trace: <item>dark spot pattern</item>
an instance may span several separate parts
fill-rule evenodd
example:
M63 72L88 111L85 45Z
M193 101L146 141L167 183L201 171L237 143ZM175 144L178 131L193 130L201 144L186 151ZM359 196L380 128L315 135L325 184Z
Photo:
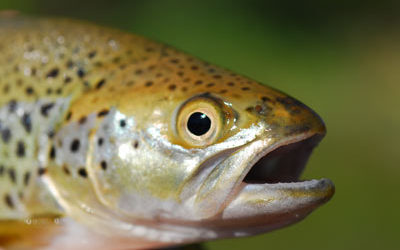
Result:
M77 75L79 78L83 78L85 75L85 71L81 68L80 67L77 71Z
M45 174L46 174L47 170L46 168L40 167L38 169L38 175L41 176Z
M68 112L65 119L67 120L65 121L69 121L70 120L72 116L72 112Z
M107 162L106 161L102 161L101 160L100 165L103 170L106 170L107 168Z
M105 81L106 83L105 79L101 79L96 85L95 88L98 89L100 89L103 85L104 87Z
M86 178L87 178L87 173L86 169L82 167L83 168L79 168L78 171L78 173L81 177Z
M16 111L17 107L17 101L15 99L11 100L8 104L8 109L10 113L14 113Z
M265 96L262 96L261 99L263 102L270 102L271 100L271 99Z
M66 175L70 175L70 171L68 167L65 165L64 164L62 168L63 171Z
M51 70L47 73L46 77L49 78L53 78L57 77L59 73L59 69L57 68L55 68Z
M14 209L15 206L13 201L10 195L9 194L5 194L4 199L4 200L6 204L10 209Z
M23 115L21 119L21 122L26 132L29 133L32 131L32 123L30 115L27 113L23 114Z
M106 116L109 112L109 110L105 109L101 110L97 115L99 117Z
M50 159L53 159L51 160L55 159L56 155L56 149L54 145L52 145L50 149L49 155Z
M17 147L16 152L17 156L21 158L25 156L25 146L24 142L20 140L20 141L17 142Z
M96 56L97 52L96 51L92 51L88 53L88 58L91 59L92 59Z
M78 121L80 125L81 123L81 125L85 123L86 123L87 119L87 117L86 116L82 116L79 120L80 121Z
M25 90L27 95L32 95L34 93L34 89L31 87L27 87Z
M24 180L23 178L24 182L23 180L25 186L28 186L29 184L30 179L31 175L31 173L30 172L26 172L24 175Z
M119 121L120 128L121 126L122 128L126 126L126 120L122 119Z
M98 142L98 146L102 146L104 142L104 139L100 137L99 139L98 137L98 141L96 142Z
M48 104L43 104L40 109L41 114L43 115L41 116L48 117L50 110L54 107L54 103L46 103Z
M16 174L14 168L9 168L8 170L8 174L10 179L12 183L16 184Z
M67 75L64 79L64 83L67 84L71 82L72 80L72 78L68 76Z
M74 139L71 143L70 148L71 152L76 153L78 151L79 151L80 146L80 142L79 139Z

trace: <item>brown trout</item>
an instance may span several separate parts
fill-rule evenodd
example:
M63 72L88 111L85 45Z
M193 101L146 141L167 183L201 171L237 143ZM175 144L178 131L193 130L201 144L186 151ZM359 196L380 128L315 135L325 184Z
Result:
M318 206L328 201L334 193L334 185L327 179L300 181L299 177L311 152L325 134L325 126L317 114L303 104L283 93L242 76L210 64L163 44L138 36L84 22L66 19L44 19L2 14L0 23L0 246L19 249L138 249L171 246L231 237L239 237L262 233L294 223L302 219Z

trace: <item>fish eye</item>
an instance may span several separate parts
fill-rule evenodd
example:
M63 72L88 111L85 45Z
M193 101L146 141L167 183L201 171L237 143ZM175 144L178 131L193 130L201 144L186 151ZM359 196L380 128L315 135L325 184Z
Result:
M190 115L187 123L187 127L189 131L193 134L197 136L200 136L205 134L210 130L211 126L211 121L209 117L204 113L200 112L195 112Z
M199 96L192 98L182 104L177 113L175 123L177 134L180 140L182 140L185 145L192 147L202 147L210 145L218 141L226 127L226 116L227 112L224 111L223 105L214 98L206 96Z

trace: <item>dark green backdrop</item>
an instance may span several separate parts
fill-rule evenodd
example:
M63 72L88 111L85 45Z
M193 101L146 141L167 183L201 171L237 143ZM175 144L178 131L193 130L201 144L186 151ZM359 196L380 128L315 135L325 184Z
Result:
M400 28L400 5L395 1L299 1L263 1L259 0L237 1L220 0L210 1L178 1L174 0L130 1L39 0L33 1L0 0L0 9L17 9L30 14L77 17L132 31L168 43L202 58L246 75L291 94L316 110L327 123L328 135L315 152L304 174L305 178L329 177L336 183L337 191L332 201L296 225L264 235L249 238L223 240L207 243L208 249L333 249L398 249L400 241L399 189L400 165Z

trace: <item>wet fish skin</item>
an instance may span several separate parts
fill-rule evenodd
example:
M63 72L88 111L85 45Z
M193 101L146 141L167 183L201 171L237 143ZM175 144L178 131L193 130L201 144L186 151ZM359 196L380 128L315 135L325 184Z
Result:
M0 185L0 220L22 220L39 217L71 217L73 228L81 225L106 238L121 238L156 246L248 235L263 232L298 221L333 195L333 185L329 180L313 181L295 185L259 185L245 184L243 180L255 162L276 148L313 138L304 151L305 159L325 133L325 126L319 116L303 104L283 93L219 67L210 64L165 45L134 35L84 22L67 19L45 19L17 16L0 18L0 96L1 146ZM187 126L191 115L196 112L206 114L211 122L209 131L200 136L194 135ZM271 211L291 216L270 216ZM243 230L249 222L256 230ZM244 209L252 213L243 214Z

